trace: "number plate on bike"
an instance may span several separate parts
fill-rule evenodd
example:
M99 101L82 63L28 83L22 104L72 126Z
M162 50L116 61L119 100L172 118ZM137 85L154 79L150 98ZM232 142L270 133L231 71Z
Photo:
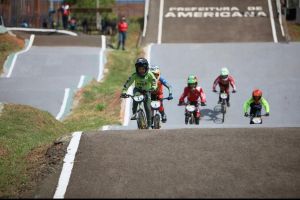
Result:
M196 107L193 105L187 105L186 108L187 111L191 112L195 111Z
M253 123L258 124L260 124L262 121L260 117L255 117L252 119Z
M138 95L133 97L134 101L139 102L143 101L144 99L144 95Z
M151 107L155 109L158 109L159 108L161 104L160 101L151 101Z
M221 93L220 96L222 99L227 99L228 95L225 93Z

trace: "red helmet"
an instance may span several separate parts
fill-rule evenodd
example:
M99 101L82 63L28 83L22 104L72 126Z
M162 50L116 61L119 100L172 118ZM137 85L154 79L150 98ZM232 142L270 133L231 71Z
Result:
M259 97L259 100L262 96L262 91L258 89L254 89L256 90L253 90L252 95L253 99L255 97Z

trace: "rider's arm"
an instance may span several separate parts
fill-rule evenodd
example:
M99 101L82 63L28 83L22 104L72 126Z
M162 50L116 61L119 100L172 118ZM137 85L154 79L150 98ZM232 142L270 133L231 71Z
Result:
M220 77L218 76L215 80L213 84L213 89L212 87L213 91L216 90L216 86L218 85Z
M184 99L187 97L188 93L188 88L186 87L185 86L184 91L180 97L179 100L179 102L184 102Z
M261 98L261 102L266 112L267 113L271 112L270 111L269 103L265 100L267 99L264 99L262 96Z
M236 87L234 78L231 76L229 76L229 82L232 87L234 91L236 91Z
M148 79L151 83L150 82L151 85L150 91L151 89L151 91L155 91L157 88L157 80L154 74L150 72L147 74L151 77Z
M200 87L200 98L202 103L205 103L206 101L206 96L202 87Z
M123 88L122 92L125 93L126 93L128 89L133 83L135 81L136 73L135 73L131 75L126 82L123 87Z
M250 98L246 101L244 102L243 109L244 113L248 112L248 110L250 106L250 105L253 101L253 98L252 97Z
M160 76L159 81L168 89L169 93L170 94L174 93L172 91L172 87L167 81L167 80L161 77Z

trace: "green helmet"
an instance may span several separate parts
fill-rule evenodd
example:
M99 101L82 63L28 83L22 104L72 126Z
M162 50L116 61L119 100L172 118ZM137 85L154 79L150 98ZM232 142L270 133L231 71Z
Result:
M189 86L189 84L196 84L197 86L198 80L197 82L197 77L193 75L191 75L188 77L188 81L187 81Z

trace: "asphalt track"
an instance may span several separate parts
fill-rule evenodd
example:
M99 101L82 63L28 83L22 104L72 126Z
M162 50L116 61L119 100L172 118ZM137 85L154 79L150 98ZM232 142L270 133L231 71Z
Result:
M249 126L249 120L243 117L243 104L251 95L252 89L257 88L262 89L264 97L268 100L271 109L269 118L264 118L264 122L262 126L273 127L300 127L300 109L298 105L300 101L299 89L296 87L300 82L298 75L300 71L299 65L300 59L298 55L300 51L300 43L281 44L269 43L227 43L225 44L203 44L199 45L195 44L171 44L153 45L151 49L151 55L150 62L161 67L161 74L173 86L174 100L170 101L164 101L166 112L168 115L168 123L163 124L163 128L172 128L184 126L184 107L178 107L177 104L185 86L188 75L193 74L199 78L199 85L203 88L207 98L207 106L201 108L202 118L199 127L213 127L220 124L220 113L217 105L218 95L212 92L212 86L213 82L220 72L221 67L227 67L230 71L231 75L235 78L238 92L231 95L231 105L226 116L225 123L220 127L245 127ZM131 121L128 126L136 128L136 121ZM165 90L166 95L169 93Z
M73 96L78 89L93 79L97 80L99 73L103 73L100 68L101 36L97 38L93 37L88 40L84 37L66 36L62 35L56 36L41 36L37 35L32 47L28 51L18 55L11 75L9 78L6 77L7 73L3 74L0 80L0 101L5 102L29 105L42 110L50 112L54 117L59 116L60 119L67 114L71 107ZM62 107L66 94L68 94L67 103L62 115L60 115ZM28 37L28 34L20 33L24 38ZM69 88L69 93L66 92L66 88Z

